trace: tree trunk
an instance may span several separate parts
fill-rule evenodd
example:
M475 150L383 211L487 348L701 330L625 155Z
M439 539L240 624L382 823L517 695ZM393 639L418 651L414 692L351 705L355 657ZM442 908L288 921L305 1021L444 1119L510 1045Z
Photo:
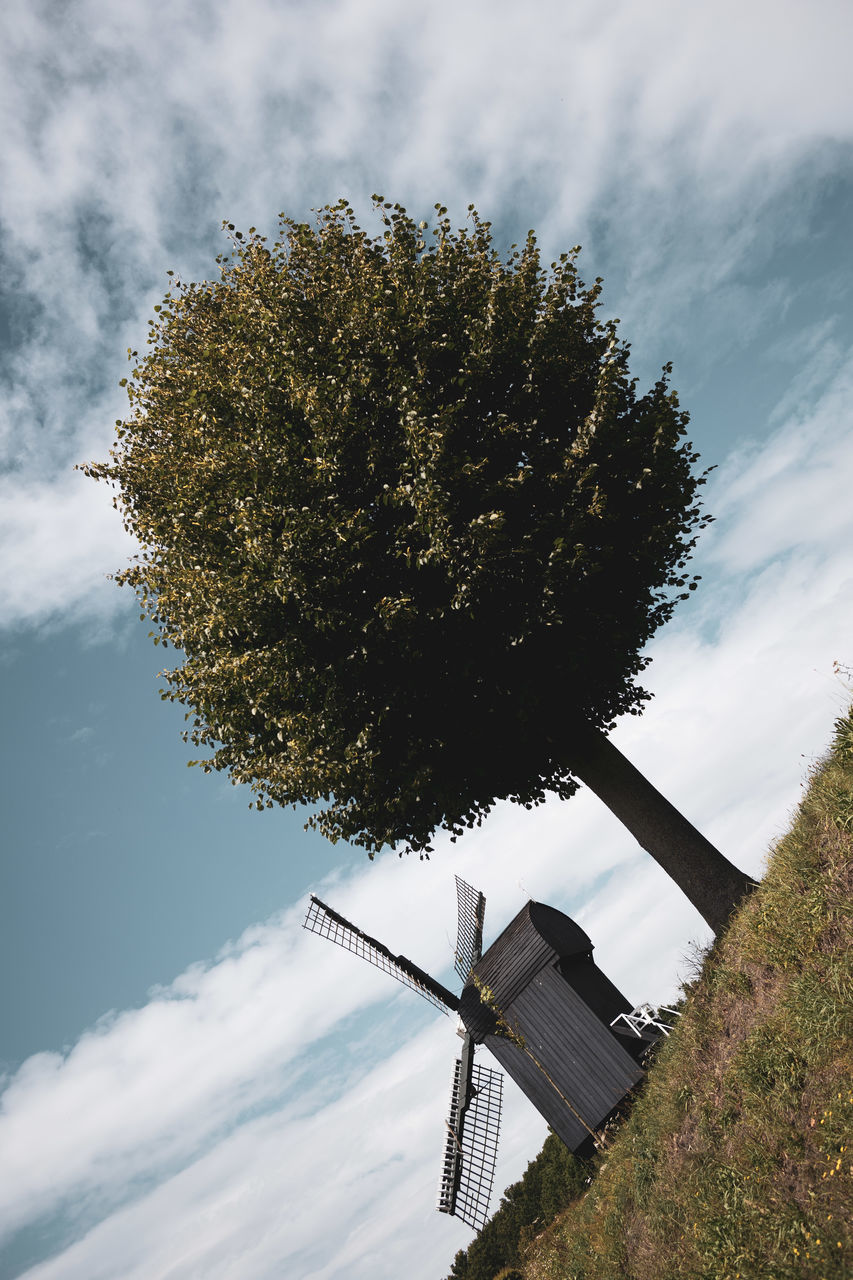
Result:
M730 862L666 800L622 754L602 732L587 725L572 730L569 764L572 773L601 799L683 891L715 933L719 935L736 905L755 883Z

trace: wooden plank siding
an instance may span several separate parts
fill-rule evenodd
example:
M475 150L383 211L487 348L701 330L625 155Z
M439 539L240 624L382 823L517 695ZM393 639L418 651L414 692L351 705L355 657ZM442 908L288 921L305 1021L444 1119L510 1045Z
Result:
M524 1049L505 1035L497 1034L497 1014L482 1003L472 978L466 986L460 1004L460 1016L473 1037L488 1048L570 1149L575 1150L602 1124L629 1091L643 1078L643 1070L609 1026L610 1019L632 1006L592 961L592 943L582 929L566 915L542 904L528 902L475 967L472 974L492 991L495 1007L524 1045Z
M499 1008L505 1009L542 969L560 959L592 954L593 945L583 930L567 916L553 908L531 901L518 913L473 968L472 975L495 994ZM494 1018L481 1002L470 978L461 998L460 1015L473 1035L490 1033L494 1026Z
M510 1041L502 1037L488 1036L484 1043L503 1069L514 1081L570 1151L576 1151L589 1137L588 1131L565 1104L534 1063Z

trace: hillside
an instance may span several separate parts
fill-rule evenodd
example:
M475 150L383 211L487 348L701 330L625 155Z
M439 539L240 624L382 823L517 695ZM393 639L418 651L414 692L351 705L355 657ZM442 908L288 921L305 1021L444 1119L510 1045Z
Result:
M840 1280L853 1276L853 1232L850 1215L853 1159L853 712L838 722L831 753L815 771L792 828L771 853L765 878L738 912L690 988L678 1027L662 1048L630 1117L597 1160L598 1172L589 1189L522 1253L519 1273L527 1280L780 1280L805 1277Z

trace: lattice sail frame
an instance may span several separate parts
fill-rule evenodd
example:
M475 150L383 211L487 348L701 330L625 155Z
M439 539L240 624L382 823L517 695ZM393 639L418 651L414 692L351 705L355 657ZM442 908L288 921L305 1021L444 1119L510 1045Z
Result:
M394 956L382 943L363 932L312 894L303 927L334 942L343 948L359 956L425 998L435 1007L447 1014L458 1009L459 999L403 955Z
M501 1072L473 1063L470 1098L465 1108L463 1095L464 1086L462 1058L455 1061L448 1118L445 1123L447 1131L437 1204L438 1210L458 1217L475 1231L480 1231L487 1221L496 1165L501 1113L503 1078Z
M469 975L473 967L481 957L485 904L484 895L462 879L457 874L456 881L458 916L457 943L455 952L454 967L463 982L467 981Z

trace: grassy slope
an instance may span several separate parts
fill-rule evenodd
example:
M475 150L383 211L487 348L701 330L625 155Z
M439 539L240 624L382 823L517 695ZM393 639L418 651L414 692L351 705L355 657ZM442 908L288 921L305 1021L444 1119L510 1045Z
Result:
M525 1280L678 1280L770 1280L806 1277L847 1280L853 1275L853 972L853 711L838 723L832 754L815 773L793 827L772 852L765 878L707 958L677 1028L662 1050L631 1116L600 1159L600 1170L589 1191L532 1244L522 1267Z

